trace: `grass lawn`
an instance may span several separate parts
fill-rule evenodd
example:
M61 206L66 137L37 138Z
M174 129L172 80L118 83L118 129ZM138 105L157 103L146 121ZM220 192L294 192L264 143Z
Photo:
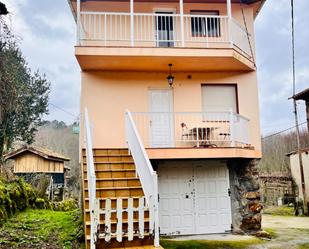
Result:
M290 207L290 206L285 205L283 206L271 206L264 208L263 213L266 214L282 216L295 216L294 207Z
M47 210L35 210L29 209L25 211L15 215L6 222L0 228L0 248L34 248L57 249L83 248L79 241L83 240L82 222L81 212L77 211L72 211L66 212Z
M257 239L253 239L241 241L210 241L212 240L206 241L208 240L200 241L196 240L186 241L178 241L164 240L160 240L160 243L164 249L242 249L246 248L251 245L263 243L263 241L259 239L255 238Z

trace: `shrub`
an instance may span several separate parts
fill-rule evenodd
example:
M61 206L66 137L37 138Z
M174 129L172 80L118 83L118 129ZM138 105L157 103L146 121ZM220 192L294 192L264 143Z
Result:
M12 215L18 211L22 211L28 207L34 207L37 195L34 189L22 179L19 179L10 181L6 181L0 178L0 222L7 219L8 217Z

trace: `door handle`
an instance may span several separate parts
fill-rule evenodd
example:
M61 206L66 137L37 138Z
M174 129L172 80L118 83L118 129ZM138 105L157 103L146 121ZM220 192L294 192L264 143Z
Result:
M187 193L185 196L186 199L189 199L189 195Z

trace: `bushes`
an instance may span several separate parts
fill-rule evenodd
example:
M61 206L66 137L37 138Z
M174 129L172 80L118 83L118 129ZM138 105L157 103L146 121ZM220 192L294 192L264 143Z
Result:
M44 209L49 209L57 211L69 211L74 210L78 208L78 204L76 200L72 199L68 199L60 202L51 202L43 198L38 198L38 192L33 189L31 185L27 183L21 178L14 180L10 181L6 181L0 178L0 223L2 222L15 213L19 211L22 211L29 207L31 208Z
M78 208L78 204L76 200L74 199L68 199L60 202L51 202L50 205L51 209L55 211L70 211L74 210Z
M23 179L19 179L11 181L6 181L0 178L0 222L7 219L10 216L18 211L22 211L28 207L34 207L36 199L36 193L33 189L29 184L25 183Z

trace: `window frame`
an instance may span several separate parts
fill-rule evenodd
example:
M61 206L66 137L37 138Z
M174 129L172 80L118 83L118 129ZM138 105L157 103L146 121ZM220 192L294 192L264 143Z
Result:
M238 88L238 84L236 83L202 83L201 86L201 102L202 112L204 112L203 107L203 94L202 87L205 86L218 86L216 87L221 86L229 86L234 87L235 91L236 110L236 114L239 114L239 105Z
M190 16L191 26L191 36L194 37L220 37L221 35L221 27L220 18L218 24L218 26L214 25L215 21L213 23L213 27L211 28L211 32L209 32L211 26L210 24L205 22L206 18ZM201 10L191 9L190 11L190 15L197 15L202 16L200 15L210 16L220 16L220 11L218 10ZM193 24L195 23L194 19L197 19L200 24L201 22L200 27L197 27ZM214 18L210 17L209 20L214 20L217 18ZM199 30L194 30L197 28L201 29Z

